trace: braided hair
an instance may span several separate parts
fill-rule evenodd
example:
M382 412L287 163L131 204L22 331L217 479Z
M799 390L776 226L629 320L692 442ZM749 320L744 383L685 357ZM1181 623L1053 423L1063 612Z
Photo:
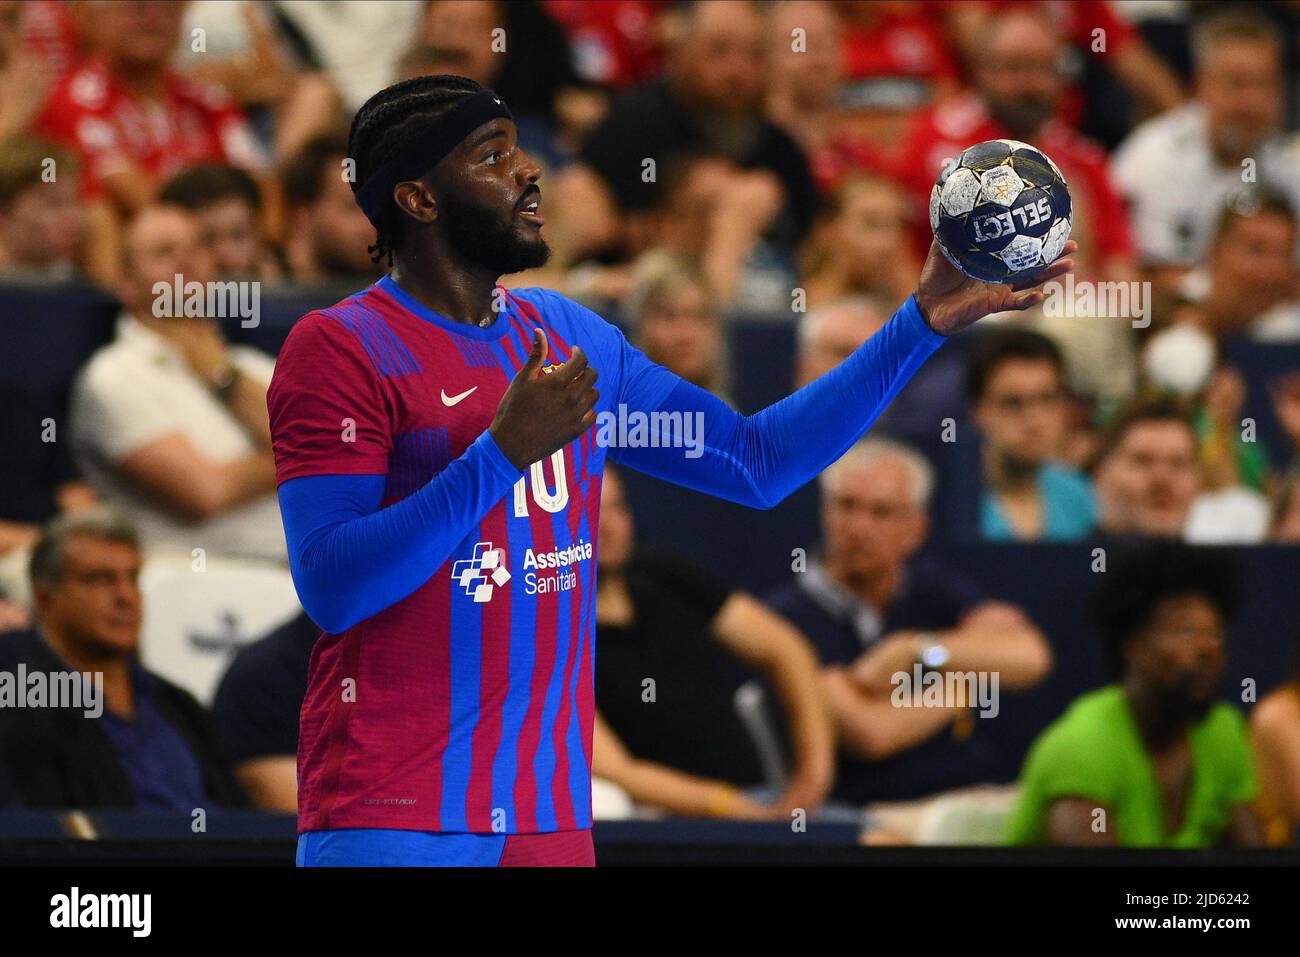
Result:
M355 177L351 185L354 195L374 171L400 152L412 135L429 121L443 114L463 98L484 89L477 81L454 75L434 75L412 78L385 88L368 99L354 116L348 139L348 154L356 163ZM376 227L376 243L367 248L375 264L386 258L391 268L394 248L399 239L399 220L397 207L390 201Z

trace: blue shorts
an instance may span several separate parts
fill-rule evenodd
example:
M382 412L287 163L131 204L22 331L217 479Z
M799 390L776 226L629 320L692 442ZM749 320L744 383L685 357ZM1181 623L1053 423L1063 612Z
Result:
M295 864L300 867L355 866L373 867L409 866L413 867L594 866L594 851L589 830L524 835L448 833L366 828L313 831L299 835Z

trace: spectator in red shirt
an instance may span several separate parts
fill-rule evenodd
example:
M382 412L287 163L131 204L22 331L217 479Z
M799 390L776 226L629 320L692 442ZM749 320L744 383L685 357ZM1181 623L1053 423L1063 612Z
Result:
M934 9L945 17L955 41L964 52L968 63L975 68L987 53L979 38L991 20L1004 16L1010 9L1031 7L1056 23L1068 46L1064 52L1070 57L1069 72L1077 77L1083 73L1083 58L1093 59L1106 68L1133 98L1141 118L1161 113L1178 105L1185 98L1182 84L1170 66L1150 49L1137 29L1116 12L1107 0L939 0ZM1071 84L1063 96L1061 115L1072 125L1079 126L1084 116L1084 98L1078 86Z
M98 7L95 17L86 19L95 56L74 67L51 91L35 124L39 133L74 150L82 163L82 195L90 202L91 242L89 269L93 277L111 284L119 274L119 222L151 201L161 181L184 168L204 162L224 162L259 170L264 162L241 113L222 90L201 85L169 69L168 60L176 46L183 7L177 4L121 0Z
M984 53L974 71L975 89L922 112L914 120L893 163L893 174L912 192L917 214L914 241L921 256L931 241L925 210L933 183L944 162L972 144L989 139L1010 138L1028 142L1045 151L1056 162L1070 185L1074 213L1072 235L1079 243L1076 272L1080 279L1132 279L1135 270L1127 213L1110 179L1105 152L1055 115L1066 85L1060 67L1064 38L1051 20L1035 10L1016 8L987 23L979 44Z
M95 21L97 33L96 56L75 67L51 92L37 121L40 133L73 146L84 162L83 190L88 199L106 197L124 211L134 211L147 203L162 180L183 168L202 162L228 162L247 168L260 168L263 162L241 113L222 90L199 84L172 71L167 62L178 40L181 5L124 0L104 5Z

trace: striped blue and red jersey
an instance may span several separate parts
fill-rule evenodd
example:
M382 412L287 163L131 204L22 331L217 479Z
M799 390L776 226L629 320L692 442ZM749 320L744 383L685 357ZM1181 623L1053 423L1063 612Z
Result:
M537 833L591 826L590 770L594 711L594 616L598 507L605 454L592 429L547 459L530 466L413 593L337 634L322 634L311 654L308 690L301 710L298 771L300 831L369 827L481 833ZM488 329L455 322L425 308L387 276L362 292L299 320L282 350L269 396L278 483L318 475L383 475L382 508L408 497L462 455L487 429L512 378L526 360L534 328L544 329L549 349L544 368L563 363L578 344L601 374L597 412L619 403L653 409L679 380L631 348L617 328L563 296L544 289L498 290L501 310Z
M298 321L280 352L267 400L291 570L304 607L324 629L311 654L308 689L301 711L298 762L299 830L372 829L499 834L541 833L590 828L597 531L601 478L606 456L646 473L754 507L770 507L816 475L856 442L944 338L928 328L913 298L842 364L778 403L748 417L647 359L612 324L559 294L543 289L499 290L501 308L488 328L458 323L427 309L387 276L364 291ZM599 374L596 424L576 440L521 472L506 459L489 431L500 401L528 353L535 327L547 336L546 371L581 347ZM635 415L680 426L697 421L694 443L686 436L623 430Z

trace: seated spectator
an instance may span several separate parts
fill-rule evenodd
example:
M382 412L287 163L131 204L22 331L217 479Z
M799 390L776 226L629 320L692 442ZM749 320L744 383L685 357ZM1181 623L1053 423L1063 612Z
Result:
M287 213L286 256L291 277L295 282L309 285L334 284L354 286L359 289L373 282L384 271L371 259L370 246L374 238L374 229L357 205L345 173L344 161L348 156L346 139L335 136L315 138L288 163L283 173L283 188Z
M797 284L793 266L775 255L763 237L780 211L783 200L779 181L767 170L744 170L727 157L705 153L683 153L667 162L661 174L662 184L651 206L628 223L625 252L642 255L664 252L694 259L708 281L719 309L725 313L787 315L792 305L791 290ZM563 266L564 255L559 251L548 275L536 270L511 277L510 285L558 284L574 296L590 299L622 299L630 289L636 260L604 266L588 261L570 272ZM558 242L561 251L566 237L561 232Z
M800 319L796 332L795 387L800 388L830 371L845 360L868 339L882 328L891 314L876 298L859 295L837 300L815 307Z
M35 139L26 138L9 141L0 152L0 278L28 281L65 281L77 278L82 267L86 234L86 216L77 192L77 165L72 155L59 148Z
M1190 273L1180 287L1194 305L1179 312L1180 320L1189 321L1219 340L1236 335L1246 335L1259 341L1300 343L1300 272L1296 258L1298 233L1296 211L1281 194L1260 189L1236 193L1219 214L1207 254L1205 266Z
M322 630L303 613L265 637L240 650L217 687L213 703L213 717L233 766L235 775L258 808L287 813L296 812L296 760L300 711L306 691L310 653Z
M680 814L754 819L787 818L793 808L818 809L830 787L833 768L833 731L819 684L815 656L800 633L760 603L684 563L635 555L632 519L618 474L607 467L602 484L598 555L596 700L597 704L592 773L625 789L634 801ZM743 661L764 675L782 698L792 739L793 766L783 793L764 804L743 792L769 784L764 753L735 706L725 667Z
M634 344L653 361L663 365L684 379L720 397L728 398L729 370L722 324L707 280L689 258L650 253L638 264L635 283L628 297L626 306Z
M911 677L913 669L996 674L1005 690L1031 687L1051 668L1051 650L1039 631L1015 605L983 599L975 588L931 561L914 558L928 534L933 472L928 462L908 446L885 438L867 437L821 475L823 554L807 562L807 569L769 596L769 604L806 634L820 654L823 679L839 731L841 748L834 798L857 804L880 800L909 800L989 780L995 772L995 750L969 700L946 701L942 707L897 707L892 700L899 673Z
M1296 641L1296 663L1288 680L1261 699L1252 711L1250 718L1251 739L1257 758L1262 796L1261 807L1266 817L1268 844L1273 845L1289 845L1300 824L1300 641Z
M5 635L0 645L0 666L11 671L22 665L30 672L95 674L99 698L90 707L0 708L0 764L8 767L21 804L30 808L138 808L191 813L195 808L244 807L248 803L223 754L211 718L187 692L140 666L137 656L143 608L138 581L142 555L133 527L109 510L97 510L55 520L32 551L31 574L38 621L34 631Z
M1225 844L1257 847L1264 837L1250 805L1258 797L1255 765L1243 717L1230 705L1216 700L1224 675L1226 630L1237 600L1233 569L1213 553L1167 542L1140 548L1112 562L1090 602L1089 617L1105 641L1107 664L1114 683L1076 698L1064 715L1046 729L1030 749L1021 776L1021 796L1007 830L1008 843L1026 845L1205 848Z
M127 262L120 297L125 307L115 340L97 352L75 381L69 406L74 456L93 487L132 518L147 544L189 553L200 547L208 553L283 561L288 557L276 497L266 398L274 360L250 347L227 345L214 317L184 315L184 302L170 294L178 275L186 283L212 281L212 268L193 216L177 206L154 206L140 212L126 235Z
M262 210L262 200L256 181L244 171L232 166L206 164L191 168L176 175L163 186L159 198L160 203L182 207L192 213L199 225L201 239L213 261L216 277L220 280L255 280L273 282L280 278L281 271L274 254L262 240L259 221Z
M1204 488L1208 493L1238 488L1259 497L1259 507L1263 507L1262 493L1270 489L1274 478L1265 446L1249 435L1243 436L1244 414L1248 388L1241 371L1223 359L1224 346L1194 321L1175 315L1173 322L1147 339L1142 358L1145 385L1148 390L1159 390L1177 398L1191 410L1191 419L1197 436Z
M882 328L897 306L877 296L859 294L816 306L800 318L797 327L792 379L796 389L823 375L848 358L853 351ZM942 350L928 362L879 416L874 427L897 439L918 443L933 439L942 427L942 422L963 399L960 380L960 353Z
M80 159L82 191L90 223L89 272L108 286L117 281L119 223L152 201L162 181L177 171L202 162L224 162L259 171L267 164L241 112L223 91L176 73L168 63L179 41L183 4L123 0L96 6L96 16L83 19L94 56L77 65L53 87L34 126L37 132L74 150Z
M1098 530L1105 536L1175 538L1200 543L1259 542L1267 532L1268 509L1257 494L1236 486L1216 491L1204 491L1195 427L1183 404L1175 400L1140 396L1117 411L1107 429L1094 474L1094 484L1098 505Z
M766 29L767 59L769 81L766 100L766 115L798 143L809 162L820 192L830 191L839 181L849 160L841 143L842 93L844 72L843 27L840 5L826 0L781 0L771 5Z
M1246 181L1280 190L1294 208L1300 208L1300 136L1281 130L1285 86L1282 71L1282 37L1268 19L1247 10L1228 9L1206 18L1193 30L1194 99L1186 105L1149 120L1134 130L1116 152L1113 166L1116 182L1130 203L1139 255L1152 280L1172 284L1205 258L1211 244L1218 212ZM1245 179L1248 159L1252 179Z
M631 240L639 246L668 249L698 260L722 311L781 313L789 312L794 273L776 263L763 238L782 209L781 183L772 173L762 170L744 170L728 158L707 154L681 156L665 168L663 189L641 224L647 232L645 241Z
M1062 462L1069 427L1064 361L1057 347L1046 337L1023 330L999 330L984 334L971 345L967 363L967 395L973 418L983 440L983 466L979 537L989 541L1037 540L1062 541L1082 539L1093 528L1097 515L1088 478Z
M1066 90L1059 112L1071 125L1088 131L1109 149L1131 127L1133 112L1143 117L1157 115L1178 106L1184 98L1182 82L1169 63L1145 42L1143 34L1132 21L1143 15L1174 19L1187 14L1179 7L1167 8L1157 4L1129 4L1120 9L1108 0L1071 0L1067 3L1044 3L1040 0L955 0L942 4L948 27L968 62L976 62L986 55L983 27L1014 7L1031 7L1050 18L1068 43L1061 55L1071 84ZM1111 82L1098 84L1099 74L1109 74ZM1123 97L1127 92L1132 104Z
M624 94L587 139L579 163L565 169L553 188L562 199L552 207L551 223L558 247L571 263L599 253L622 252L625 231L637 232L635 222L659 197L666 165L684 152L723 155L746 171L768 171L780 182L782 200L768 237L775 247L792 256L815 212L816 191L807 162L795 141L762 115L765 92L763 13L746 0L736 3L694 2L674 11L675 24L664 78ZM645 159L655 159L659 176L643 176Z
M1232 364L1220 363L1213 372L1196 408L1193 420L1198 435L1204 487L1207 492L1238 488L1252 491L1259 499L1259 505L1263 507L1263 492L1268 486L1271 473L1269 459L1262 443L1242 439L1242 422L1248 385L1241 374Z
M814 308L850 295L862 294L877 295L890 302L903 302L913 291L920 266L909 244L910 210L907 198L895 184L883 179L858 174L845 179L831 195L804 248L804 282L809 306Z

